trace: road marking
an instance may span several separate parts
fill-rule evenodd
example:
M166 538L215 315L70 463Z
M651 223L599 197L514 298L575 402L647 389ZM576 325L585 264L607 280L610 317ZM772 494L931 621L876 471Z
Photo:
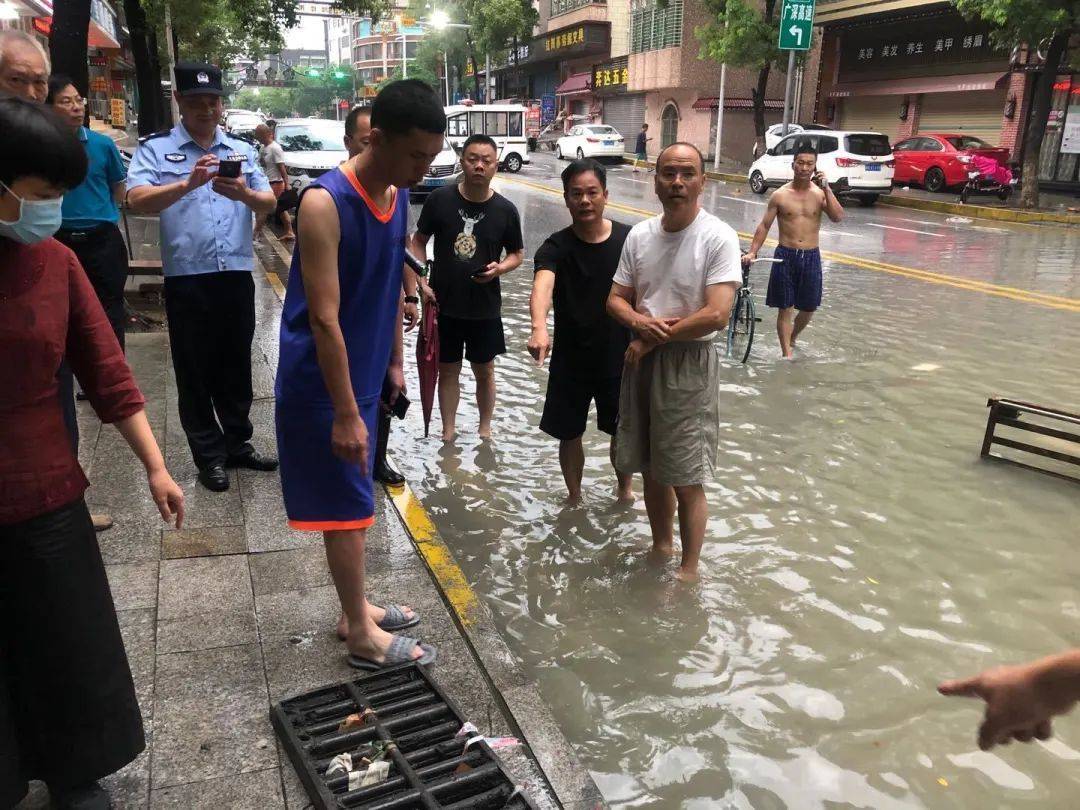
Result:
M828 235L835 235L853 237L857 237L863 234L858 234L842 231L830 229L824 229L823 232Z
M729 195L715 194L714 196L743 203L762 206L767 206L767 202L760 201L743 197L738 197Z
M838 263L853 265L862 269L872 270L938 284L1067 311L1080 313L1080 299L1035 292L971 279L965 279L940 273L865 259L837 252L822 251L822 256ZM609 201L607 207L642 217L657 217L657 212ZM559 191L546 186L514 178L499 178L506 182L515 183L557 196L561 196ZM737 232L741 239L751 240L754 235L744 232ZM769 245L776 245L777 241L770 238L765 242Z
M924 235L937 236L941 236L942 234L938 232L930 232L919 230L887 225L876 223L867 223L869 226L874 227Z
M920 220L902 217L892 217L889 219L911 223L927 225L941 227L945 227L940 223L936 223L932 221Z

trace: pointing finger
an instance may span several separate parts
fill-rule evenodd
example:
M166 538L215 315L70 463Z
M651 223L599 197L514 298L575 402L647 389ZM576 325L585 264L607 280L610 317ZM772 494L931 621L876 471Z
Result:
M982 685L979 676L963 679L956 679L943 682L938 686L939 693L946 696L983 697Z

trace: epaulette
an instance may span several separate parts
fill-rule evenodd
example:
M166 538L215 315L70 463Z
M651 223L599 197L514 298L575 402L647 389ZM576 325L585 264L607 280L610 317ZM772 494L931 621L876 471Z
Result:
M145 143L150 140L168 135L172 130L166 130L154 133L149 135L138 138L138 142L140 145Z

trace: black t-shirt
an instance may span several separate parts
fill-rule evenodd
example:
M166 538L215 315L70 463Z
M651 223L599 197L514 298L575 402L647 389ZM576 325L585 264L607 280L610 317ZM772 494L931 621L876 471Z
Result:
M646 151L647 141L647 134L643 131L638 134L636 142L636 153L639 154Z
M630 226L613 220L611 234L604 242L594 244L581 241L570 227L554 233L541 246L535 255L535 270L546 269L555 273L555 282L553 296L555 332L551 363L553 372L568 372L577 376L610 378L621 376L624 354L630 339L629 330L614 321L606 312L606 302Z
M438 189L430 194L422 209L417 225L417 231L434 238L434 262L431 285L439 304L440 313L453 317L468 319L487 319L500 317L501 303L500 283L498 278L486 284L479 284L471 279L471 274L494 261L500 261L504 250L508 253L522 250L523 242L519 213L511 202L496 192L486 202L477 203L464 199L456 185Z

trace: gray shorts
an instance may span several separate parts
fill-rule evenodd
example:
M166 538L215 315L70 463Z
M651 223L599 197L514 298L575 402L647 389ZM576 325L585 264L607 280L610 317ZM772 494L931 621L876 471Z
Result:
M636 368L624 367L620 397L620 412L616 438L615 468L623 473L646 472L659 483L672 486L691 486L713 479L717 460L719 425L719 383L720 355L718 346L710 341L686 341L661 345L646 355Z

